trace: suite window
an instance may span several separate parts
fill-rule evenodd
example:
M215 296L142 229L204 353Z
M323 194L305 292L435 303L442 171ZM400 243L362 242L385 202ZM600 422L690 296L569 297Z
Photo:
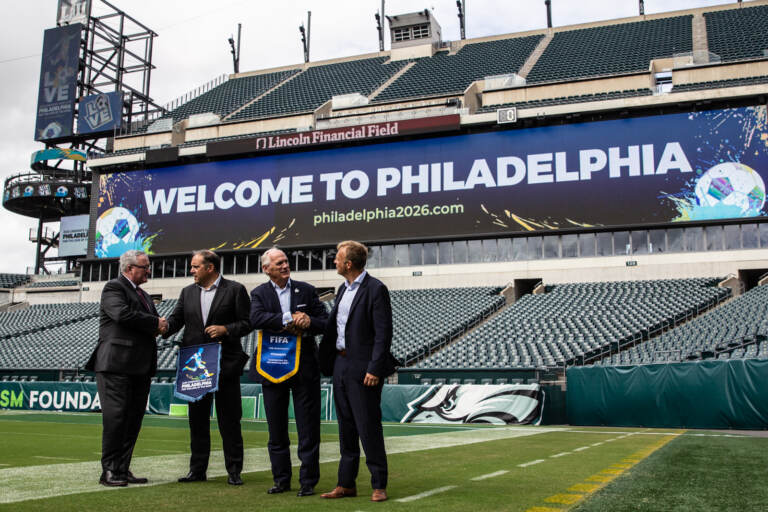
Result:
M422 265L422 244L409 244L409 253L410 265Z
M499 261L510 261L513 259L512 252L512 239L508 238L503 238L498 240L498 247Z
M523 237L520 237L512 239L512 260L526 260L529 258L528 251L527 238Z
M581 257L590 257L595 256L596 252L596 235L592 233L579 234L578 237L579 253Z
M649 252L648 247L648 232L643 230L644 231L635 231L631 232L632 254L646 254Z
M309 251L296 251L296 265L295 270L300 271L308 271L310 263L309 255Z
M451 242L440 242L438 245L438 249L439 253L438 255L440 264L449 264L453 263L453 248Z
M466 241L458 241L453 243L453 249L454 263L466 263L468 260L468 249Z
M613 240L612 233L603 232L601 233L597 233L596 237L597 239L597 256L613 256Z
M404 28L397 28L393 30L393 34L395 42L410 40L411 38L411 34L410 27L406 27Z
M247 268L249 273L257 273L260 271L261 267L260 254L254 254L256 253L247 255Z
M624 231L614 232L614 251L615 255L627 255L631 254L631 249L629 232Z
M747 249L756 248L759 246L759 239L758 224L741 224L742 244L743 248Z
M570 234L561 236L562 250L562 258L572 258L578 256L578 239L577 235L573 234Z
M725 242L725 246L726 250L739 249L741 248L741 234L739 225L725 225L724 228Z
M395 250L394 246L390 245L384 245L380 247L381 259L381 267L395 267Z
M408 245L402 244L393 246L395 247L395 256L396 260L395 262L395 266L408 266L410 263L409 253L408 249Z
M424 243L423 246L423 263L426 265L437 264L437 257L438 243Z
M685 250L689 252L698 252L706 250L704 242L704 228L700 227L693 227L684 229L685 246Z
M537 236L533 237L528 237L528 253L530 259L542 259L542 251L543 241L541 236Z
M665 230L659 230L651 230L649 233L650 240L649 249L650 252L655 253L666 252L666 241Z
M468 243L469 251L468 249L469 262L474 263L486 261L484 258L483 249L483 245L481 240L470 240Z
M723 250L724 247L723 232L722 226L708 226L705 230L706 235L707 249L709 251L716 251Z
M412 35L413 39L425 38L429 37L429 24L423 24L421 25L417 25L412 27Z
M380 246L368 246L368 256L366 266L368 268L376 268L380 267ZM314 268L314 261L312 270L319 270L319 268Z
M668 244L668 252L681 252L684 250L684 246L683 229L678 228L675 228L667 230Z
M543 239L543 246L544 258L560 258L559 249L559 236L544 236Z

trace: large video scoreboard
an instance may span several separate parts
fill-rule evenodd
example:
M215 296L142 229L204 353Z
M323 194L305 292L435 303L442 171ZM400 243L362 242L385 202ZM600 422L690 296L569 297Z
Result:
M261 156L104 174L99 178L93 247L95 257L115 257L131 247L157 254L178 253L202 247L224 250L246 250L278 244L284 247L331 245L344 238L373 242L508 235L533 231L566 231L760 217L765 215L765 182L768 177L768 130L765 105L450 136Z

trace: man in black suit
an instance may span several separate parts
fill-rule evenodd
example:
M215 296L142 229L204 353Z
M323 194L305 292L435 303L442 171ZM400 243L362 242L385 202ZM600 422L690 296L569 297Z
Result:
M314 287L310 284L290 279L290 267L284 251L273 248L262 255L262 268L271 280L255 288L251 293L251 323L253 328L275 333L282 332L301 335L298 370L294 375L281 382L272 382L257 371L255 354L251 365L250 378L261 383L269 432L268 446L273 474L274 486L267 491L271 494L280 493L290 490L291 474L290 443L288 433L288 410L290 395L293 394L294 410L298 434L298 454L301 464L299 475L300 489L297 496L311 496L319 478L320 412L320 377L317 347L314 336L324 331L328 315Z
M185 327L181 347L217 342L221 345L221 364L218 391L206 394L202 399L188 404L191 454L189 473L177 481L190 482L206 480L210 451L210 416L214 395L218 425L222 440L229 485L242 485L241 473L243 465L243 442L240 423L242 415L240 380L248 356L242 349L241 338L251 331L249 316L250 304L248 294L243 285L222 277L220 273L220 257L212 251L201 250L193 253L190 271L194 278L194 283L184 288L172 313L168 319L168 331L164 334L166 338Z
M364 245L354 241L345 241L338 244L335 261L337 272L347 280L338 289L334 308L331 312L320 349L321 367L324 374L333 376L333 390L339 429L341 459L339 464L337 485L332 491L322 494L322 498L338 498L356 496L356 480L358 472L361 442L365 453L373 490L371 501L378 502L385 501L388 472L382 426L381 397L384 379L395 372L396 359L390 353L393 331L391 302L388 290L382 282L369 275L365 269L368 251Z
M135 477L129 469L134 447L141 427L150 389L151 377L155 374L157 363L156 335L168 328L164 318L160 318L151 299L139 286L147 281L150 271L149 259L143 251L130 250L120 256L121 275L105 284L101 296L98 344L84 368L96 372L96 382L101 403L103 428L101 465L103 470L99 482L106 486L122 486L147 483L147 478Z

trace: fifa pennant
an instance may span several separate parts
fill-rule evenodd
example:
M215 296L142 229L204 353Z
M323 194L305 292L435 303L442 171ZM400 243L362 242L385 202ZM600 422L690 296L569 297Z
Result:
M257 346L256 369L259 374L271 382L278 383L285 381L298 372L301 343L301 336L283 332L278 333L261 330L258 333Z
M221 351L221 345L217 343L181 347L178 354L177 375L173 396L189 402L196 402L208 393L217 391L219 382Z

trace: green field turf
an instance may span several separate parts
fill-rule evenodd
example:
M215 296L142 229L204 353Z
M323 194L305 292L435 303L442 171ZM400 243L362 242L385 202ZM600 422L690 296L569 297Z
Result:
M0 412L0 510L26 511L197 510L404 510L474 511L489 510L548 512L571 509L580 511L647 510L762 510L768 501L768 492L760 485L768 463L768 439L743 436L701 435L672 430L559 427L495 427L487 426L385 425L390 468L389 502L374 505L368 500L371 491L367 469L361 464L357 498L325 501L318 496L297 498L294 493L267 496L266 491L272 484L266 447L266 426L263 422L243 421L246 452L243 487L227 486L221 453L213 453L206 483L178 484L175 479L186 473L188 460L188 433L186 419L146 417L131 469L138 475L149 477L152 485L109 490L99 485L100 415L81 414L13 414ZM335 423L326 423L322 428L320 492L334 487L339 452ZM212 434L213 450L221 449L217 431ZM295 469L293 487L299 486Z

